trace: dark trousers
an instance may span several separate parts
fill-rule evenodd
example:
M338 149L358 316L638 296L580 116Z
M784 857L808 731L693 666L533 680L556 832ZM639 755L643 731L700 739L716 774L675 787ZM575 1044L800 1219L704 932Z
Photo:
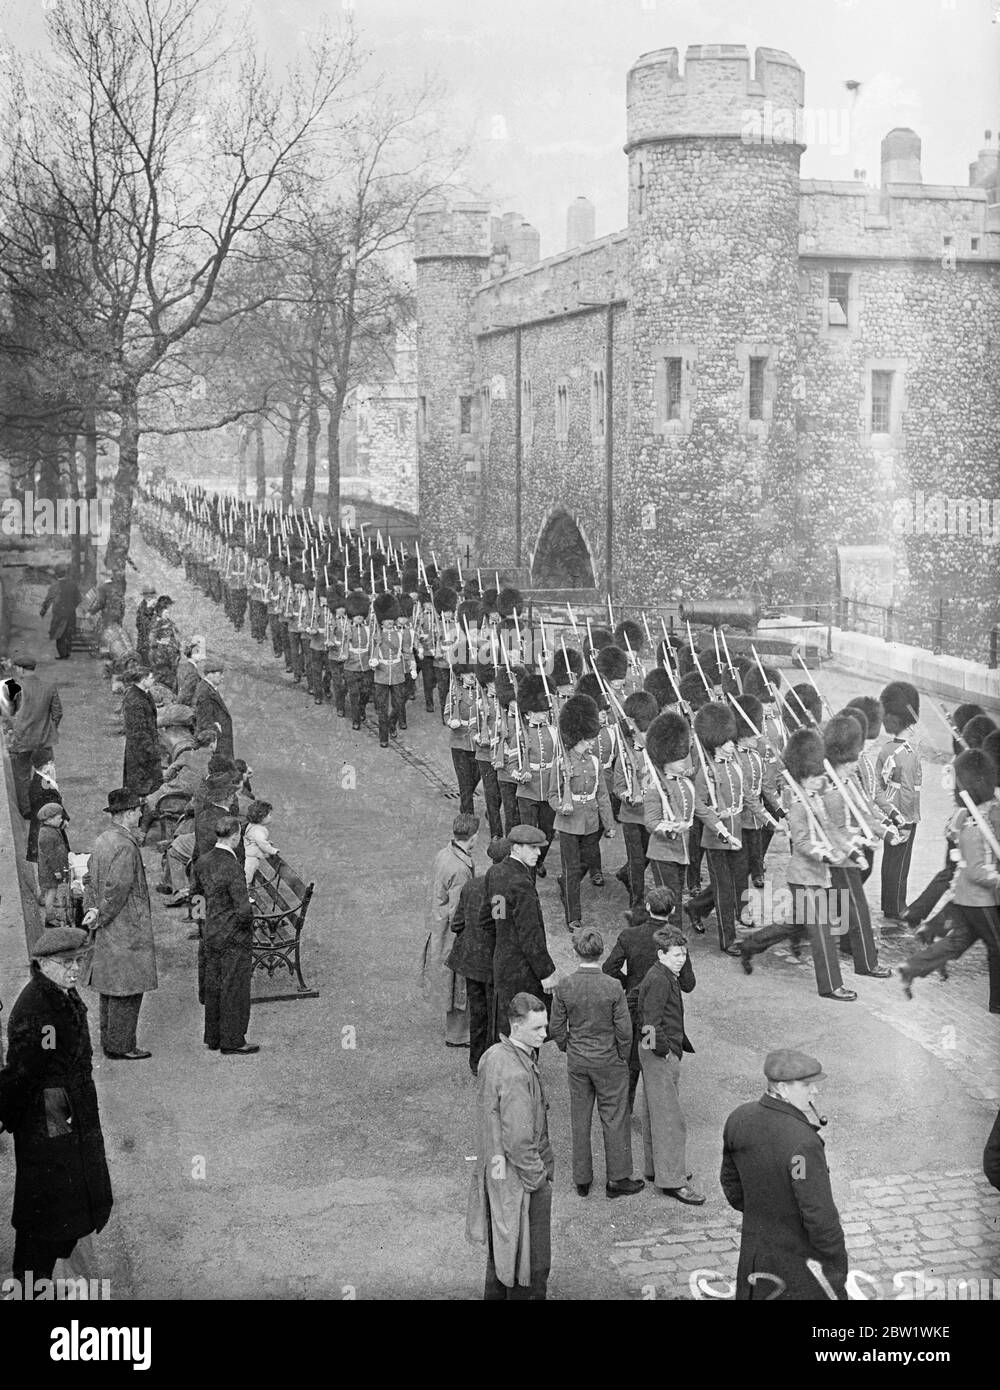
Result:
M52 1279L55 1264L58 1259L68 1259L77 1243L77 1238L55 1241L35 1237L20 1229L16 1229L12 1268L13 1277L20 1281L22 1285L26 1283L26 1273L30 1271L36 1284L43 1279Z
M602 830L598 830L580 835L564 831L559 832L559 846L562 869L562 893L567 924L582 921L580 885L583 878L592 868L595 863L599 864L599 849Z
M308 649L303 643L301 632L289 631L287 637L286 661L290 661L291 669L296 682L301 681L306 665L305 656Z
M907 908L907 915L915 922L924 921L952 883L957 867L950 857L950 843L945 866L936 873L921 893Z
M345 676L346 688L349 701L352 723L358 726L365 718L367 705L372 696L373 686L373 678L370 670L345 670Z
M22 817L28 818L30 814L29 789L32 772L31 760L34 749L20 752L10 752L10 760L18 808Z
M570 1058L568 1067L573 1157L572 1161L573 1181L577 1184L590 1184L593 1180L591 1130L595 1101L602 1129L605 1154L606 1182L615 1182L632 1176L632 1155L629 1108L629 1074L626 1062L618 1060L601 1064L588 1063L584 1058Z
M246 613L248 600L247 589L240 588L231 591L230 600L230 617L237 632L242 630Z
M749 880L763 877L764 869L764 831L771 828L765 826L757 828L744 827L742 831L742 837L747 857L747 872Z
M68 659L71 655L73 640L76 629L75 621L67 626L61 636L57 638L55 642L57 655L61 659Z
M491 838L500 838L503 833L501 814L501 799L500 786L497 776L497 769L486 759L477 759L477 766L482 784Z
M434 693L436 686L436 673L432 656L426 654L419 663L425 706L428 712L434 712Z
M344 666L344 661L328 659L327 663L330 689L338 715L345 715L346 707L347 687Z
M250 1015L250 988L253 965L249 939L246 944L221 948L207 946L204 953L204 1042L211 1048L235 1049L244 1046Z
M908 959L905 968L910 977L921 977L947 966L948 961L956 959L962 955L979 939L987 947L989 978L989 1008L991 1012L1000 1012L1000 913L996 907L976 907L964 906L951 902L947 909L951 931Z
M701 868L703 852L701 841L702 831L701 822L696 818L688 832L688 850L689 860L686 870L686 882L691 893L697 892L701 884Z
M673 921L679 924L686 865L677 862L666 860L650 860L650 867L653 880L657 886L669 888L674 895L675 909L673 916Z
M742 943L743 949L750 957L781 941L788 940L795 954L799 953L803 937L807 935L811 945L818 992L822 997L843 986L838 956L830 930L831 911L828 888L788 884L792 900L791 920L785 922L777 922L756 932Z
M518 804L521 824L529 825L541 830L546 836L547 844L541 851L538 862L539 866L543 864L554 837L554 824L555 812L548 802L536 801L519 797Z
M249 603L249 625L252 638L258 643L262 643L266 638L268 617L266 603L256 598L250 598Z
M450 670L447 665L443 667L434 666L434 677L437 688L442 724L444 721L444 710L450 684Z
M906 907L907 879L912 855L916 824L910 823L904 827L910 832L902 844L894 845L884 840L882 844L881 892L881 911L888 916L901 916Z
M878 966L878 956L867 899L864 890L861 869L854 867L831 867L832 893L830 902L835 903L839 927L848 929L839 935L840 953L852 955L855 974L870 975ZM846 907L848 920L844 923L842 914Z
M323 703L326 676L326 648L316 649L310 646L308 650L308 688L316 703Z
M491 1017L493 1006L492 993L492 983L466 979L470 1046L469 1062L473 1074L477 1074L478 1064L484 1052L493 1042L491 1031Z
M461 813L474 814L474 794L480 780L480 767L471 751L453 747L451 750L459 794Z
M862 852L866 861L866 865L865 869L861 870L861 880L864 884L871 875L873 868L875 851L875 847L867 845L862 847Z
M626 851L629 895L629 906L634 910L642 908L645 895L645 881L646 855L650 835L643 823L626 821L621 823Z
M276 657L282 656L284 648L284 643L282 629L282 621L277 614L269 614L270 633L273 651Z
M551 1263L551 1223L552 1185L547 1181L540 1190L529 1195L530 1286L515 1285L509 1288L498 1280L494 1263L491 1216L487 1212L488 1256L483 1301L545 1301L547 1292L547 1284Z
M101 993L99 1014L101 1047L106 1052L122 1054L136 1050L136 1030L143 994L125 996L111 996Z
M515 826L521 823L520 814L520 804L517 799L517 782L498 781L504 820L504 834L508 835Z
M714 904L716 914L720 949L725 950L736 942L736 922L742 908L747 882L747 851L744 844L739 850L706 848L704 852L708 860L710 887L690 898L689 907L696 915L704 915L710 903Z
M395 736L398 727L405 729L406 725L404 687L401 682L394 685L374 683L374 703L377 715L380 742L387 743L390 735Z

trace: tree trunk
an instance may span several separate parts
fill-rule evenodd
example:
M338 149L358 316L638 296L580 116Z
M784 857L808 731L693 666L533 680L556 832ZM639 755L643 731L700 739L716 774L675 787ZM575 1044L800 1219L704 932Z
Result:
M77 454L77 434L71 431L66 438L68 473L68 494L73 503L73 515L75 522L70 539L71 553L70 571L73 579L79 584L82 576L83 562L89 528L84 524L77 504L80 498L80 484Z
M92 407L84 411L83 424L84 497L88 500L88 516L90 512L90 502L97 499L97 466L98 448L96 418L96 412ZM96 581L97 560L96 553L96 538L88 533L84 562L83 579L88 586Z
M320 431L319 398L318 383L314 377L310 383L309 394L306 439L307 450L305 478L302 505L306 509L311 509L314 500L317 452L317 443Z
M245 427L238 427L237 464L237 497L242 500L246 498L247 482L247 457L249 446L249 430Z
M266 501L267 492L266 475L266 458L264 442L263 423L259 417L254 421L253 430L255 447L256 502L262 506Z
M330 402L327 427L328 467L328 492L327 513L335 527L340 525L340 493L341 473L340 450L340 424L344 398L341 392L337 392Z
M118 462L111 505L109 537L105 553L105 568L110 571L112 592L116 595L121 612L116 616L119 622L123 613L126 584L125 570L130 548L134 494L138 479L139 421L138 396L134 386L128 385L121 390L120 429L118 443Z
M297 448L301 409L301 403L295 400L290 407L286 447L282 467L282 502L285 508L293 506L293 478Z

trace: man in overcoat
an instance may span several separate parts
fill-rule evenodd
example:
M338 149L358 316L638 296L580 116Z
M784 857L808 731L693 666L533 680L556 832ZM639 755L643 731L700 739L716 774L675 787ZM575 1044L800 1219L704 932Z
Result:
M253 910L248 894L243 866L235 854L242 837L242 825L236 817L224 815L216 819L216 838L214 848L194 861L194 879L196 890L205 896L203 964L203 999L205 1010L204 1042L209 1049L236 1055L250 1055L259 1051L259 1044L248 1043L245 1036L251 1009Z
M218 730L216 750L220 756L230 759L234 758L233 728L231 715L219 688L224 674L222 658L208 654L202 663L203 677L196 687L194 703L196 732L214 728Z
M737 1277L736 1300L821 1300L830 1296L806 1265L809 1260L817 1261L837 1300L845 1300L848 1263L843 1229L833 1199L823 1142L809 1113L818 1083L826 1078L818 1061L802 1052L785 1049L769 1052L763 1067L769 1087L760 1100L738 1107L726 1120L720 1181L729 1204L743 1214L742 1237Z
M486 879L485 873L469 879L463 884L451 920L451 931L454 935L454 943L446 962L451 970L464 978L466 987L470 1049L470 1070L477 1076L479 1059L493 1040L490 1031L493 1008L492 962L496 933L492 917L484 926L481 911ZM493 863L501 863L510 854L510 843L503 838L490 842L486 852Z
M4 710L4 722L9 730L8 746L18 805L21 815L26 818L29 814L28 785L31 777L32 755L37 749L54 747L58 740L58 730L63 712L57 688L35 675L36 661L30 654L22 653L12 657L14 682L20 687L16 708L9 713Z
M547 1127L547 1104L537 1064L537 1052L547 1034L547 1012L539 998L521 992L508 1002L508 1034L485 1052L479 1066L477 1156L470 1183L466 1232L468 1240L488 1246L484 1300L544 1301L551 1261L551 1213L554 1160Z
M496 936L493 956L494 1024L491 1037L506 1034L508 1005L516 994L529 993L543 999L547 1010L551 1009L551 994L557 979L556 968L548 951L540 902L533 880L532 871L548 843L544 832L533 826L523 824L512 828L508 837L511 847L510 856L488 869L480 917L480 930L495 929Z
M97 838L90 859L84 926L96 932L93 957L85 982L100 993L100 1033L104 1056L117 1060L142 1060L152 1055L137 1046L136 1027L144 993L158 987L149 893L141 855L139 826L143 798L123 788L110 791L105 811L112 816L112 825Z
M160 755L156 705L150 692L153 680L149 666L140 665L130 668L124 675L125 688L122 704L122 717L125 739L123 777L123 784L126 789L142 797L157 790L162 785L162 763Z
M463 885L475 874L472 852L479 827L479 816L462 812L454 819L451 842L435 857L427 911L427 932L421 960L421 986L425 999L441 1009L445 1017L445 1045L452 1047L468 1047L470 1038L465 975L452 971L446 960L452 946L451 923Z
M69 577L64 566L56 568L56 580L48 589L40 611L42 618L51 607L49 638L56 643L57 659L70 659L77 622L76 611L81 602L80 590L75 581Z
M12 1223L16 1232L12 1274L24 1283L29 1270L35 1281L52 1278L56 1259L69 1259L78 1240L105 1227L113 1203L92 1069L92 1055L86 1007L74 986L82 952L88 948L87 933L71 927L53 927L42 933L32 954L31 977L10 1011L7 1063L0 1072L0 1126L13 1134L16 1168Z

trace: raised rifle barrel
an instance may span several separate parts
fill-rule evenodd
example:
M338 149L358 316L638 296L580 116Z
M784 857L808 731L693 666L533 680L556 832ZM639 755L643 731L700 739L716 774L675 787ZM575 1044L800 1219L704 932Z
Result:
M714 627L730 626L742 628L752 632L756 628L762 609L752 599L739 599L721 598L704 600L689 604L682 601L680 608L681 621L685 623L698 624Z

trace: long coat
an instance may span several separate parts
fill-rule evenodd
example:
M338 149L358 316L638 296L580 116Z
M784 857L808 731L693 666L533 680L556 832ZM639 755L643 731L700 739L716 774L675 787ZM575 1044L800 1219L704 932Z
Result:
M17 679L21 689L20 701L12 722L11 752L29 752L40 747L52 747L58 742L58 729L63 713L59 694L55 687L44 681L32 672L22 672Z
M488 869L480 916L480 928L485 931L494 926L496 934L493 956L493 981L498 1013L519 992L531 993L549 1006L551 1002L542 989L542 981L555 973L555 966L548 951L540 903L529 869L518 860L510 857Z
M481 909L486 880L484 875L468 879L461 888L457 905L452 916L451 929L454 940L447 964L452 970L468 979L483 983L492 981L492 959L495 946L495 923L491 919L485 929L481 924Z
M122 704L122 718L125 737L123 786L134 793L145 795L158 789L162 783L162 767L159 749L156 706L152 696L133 682L125 688Z
M58 641L66 637L72 638L77 626L76 611L81 601L80 590L72 579L65 577L54 582L48 590L39 615L44 616L51 606L51 614L49 636L51 640Z
M806 1260L817 1260L838 1299L846 1299L845 1285L848 1265L843 1229L833 1200L823 1141L804 1114L786 1101L765 1094L760 1100L737 1108L725 1123L721 1184L728 1203L743 1214L742 1237L737 1276L736 1300L824 1300L828 1295L807 1267ZM748 1280L754 1272L762 1275L754 1285Z
M202 678L195 663L189 658L182 656L176 666L177 694L178 702L193 708L198 685Z
M231 716L221 694L203 677L196 686L194 707L195 711L195 734L207 729L217 733L216 753L221 757L234 759L233 729Z
M425 999L443 1011L465 1009L467 1002L465 976L458 975L445 964L454 940L450 928L452 919L462 887L475 874L471 856L452 841L435 858L426 912L427 933L421 960L421 986Z
M530 1195L554 1177L554 1159L547 1129L547 1104L535 1057L505 1038L485 1051L478 1067L478 1128L477 1157L471 1177L467 1211L466 1237L472 1242L487 1243L487 1216L492 1228L493 1256L498 1279L507 1287L530 1284L530 1246L529 1217Z
M89 884L85 899L85 908L98 908L95 946L87 983L101 994L127 997L157 988L157 975L149 893L137 835L122 825L113 823L95 842L89 865Z
M71 1241L104 1228L113 1203L92 1069L92 1054L86 1007L76 990L62 991L33 964L31 978L10 1010L7 1063L0 1073L0 1121L14 1136L16 1171L12 1223L18 1231L47 1241Z

